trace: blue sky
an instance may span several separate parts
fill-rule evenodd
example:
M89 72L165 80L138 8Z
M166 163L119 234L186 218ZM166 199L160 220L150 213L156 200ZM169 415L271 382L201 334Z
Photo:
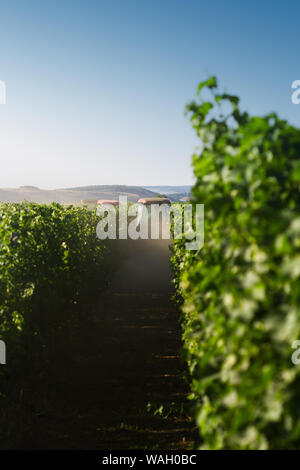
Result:
M212 1L176 0L42 0L11 0L0 5L0 79L7 83L7 105L0 105L0 153L1 161L0 188L30 184L45 188L65 187L95 184L175 185L193 183L191 156L197 141L184 111L185 104L194 97L198 82L211 74L217 75L221 88L240 96L242 107L252 113L263 114L274 110L297 126L300 121L300 106L291 104L291 82L300 78L298 51L300 40L300 5L295 1L259 0L216 0Z

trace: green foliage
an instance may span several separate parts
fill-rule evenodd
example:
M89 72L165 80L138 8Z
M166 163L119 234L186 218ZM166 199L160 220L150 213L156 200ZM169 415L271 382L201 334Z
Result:
M65 208L59 204L43 205L25 202L21 204L0 204L0 338L6 342L9 353L10 371L13 363L17 368L21 360L31 364L42 355L46 358L55 345L58 334L62 335L79 320L78 312L74 306L89 296L94 294L95 289L102 290L106 285L111 267L109 258L110 252L108 246L96 238L96 230L97 219L95 213L84 208L70 206ZM88 315L88 308L84 314Z
M273 114L263 117L252 117L240 111L238 97L217 93L215 78L199 85L199 93L208 87L212 96L211 101L191 102L187 108L192 123L201 141L201 152L192 156L196 182L192 191L194 203L205 203L205 243L201 251L194 253L185 251L184 242L175 241L172 259L177 293L181 298L182 321L184 330L185 352L189 367L196 422L199 430L199 449L237 449L300 448L300 369L291 362L292 342L300 337L300 252L300 191L300 131Z

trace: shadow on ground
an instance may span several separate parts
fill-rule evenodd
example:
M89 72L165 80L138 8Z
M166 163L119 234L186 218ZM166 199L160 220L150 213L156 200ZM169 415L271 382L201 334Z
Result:
M190 420L181 410L182 404L186 402L187 389L182 379L182 364L179 358L181 344L178 317L171 299L173 293L170 278L168 241L156 240L124 241L125 256L124 261L115 276L108 292L99 296L93 322L87 321L82 327L80 337L73 346L59 345L50 370L46 404L36 414L35 421L29 425L18 441L17 448L36 449L187 449L193 445L193 428Z

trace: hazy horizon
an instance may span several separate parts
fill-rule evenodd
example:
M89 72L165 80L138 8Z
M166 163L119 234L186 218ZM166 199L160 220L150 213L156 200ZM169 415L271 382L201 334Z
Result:
M28 184L22 184L19 186L4 186L0 187L0 189L12 189L31 188L35 188L41 190L54 190L73 189L91 187L89 188L100 186L121 186L143 188L153 188L166 187L170 188L185 187L190 187L194 184L185 184L171 185L167 184L143 185L144 184L131 185L124 183L113 183L111 184L81 184L77 186L50 187L44 187L36 185Z

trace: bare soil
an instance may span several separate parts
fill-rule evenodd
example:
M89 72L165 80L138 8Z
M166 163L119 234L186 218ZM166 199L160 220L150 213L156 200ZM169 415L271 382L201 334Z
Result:
M126 256L115 276L107 293L99 295L99 300L95 299L96 308L92 318L85 322L76 341L58 345L57 352L49 371L49 380L44 406L39 405L40 411L35 410L35 418L18 437L15 447L27 449L187 449L193 446L194 429L185 407L188 390L182 378L184 364L180 359L181 335L177 312L171 299L173 294L170 271L168 241L124 241Z

